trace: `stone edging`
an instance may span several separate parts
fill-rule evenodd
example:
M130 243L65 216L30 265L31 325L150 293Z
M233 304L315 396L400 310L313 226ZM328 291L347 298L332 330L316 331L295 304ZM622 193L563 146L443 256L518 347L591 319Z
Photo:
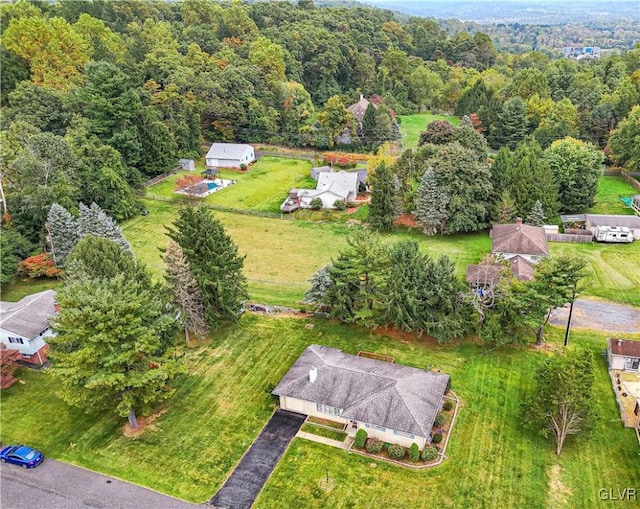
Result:
M454 413L452 417L451 424L448 430L446 438L441 452L439 452L439 459L434 463L422 465L414 465L408 464L395 460L384 458L377 456L371 455L365 452L354 449L352 443L347 450L349 454L354 453L378 461L382 461L406 468L417 470L421 470L434 467L440 465L446 457L445 454L449 439L451 435L461 402L452 390L449 390L453 397L445 396L445 398L450 399L456 402Z

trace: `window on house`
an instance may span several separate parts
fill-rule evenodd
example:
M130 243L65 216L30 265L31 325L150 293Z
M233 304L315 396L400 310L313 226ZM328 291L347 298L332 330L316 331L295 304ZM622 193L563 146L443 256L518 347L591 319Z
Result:
M24 344L24 342L22 338L14 337L8 337L9 343L20 344Z
M365 423L365 427L368 428L370 428L386 432L386 428L384 427L369 423Z
M640 366L640 358L628 357L626 358L625 359L625 369L628 370L638 370Z
M341 413L340 409L335 407L330 406L321 404L316 404L316 407L317 411L325 414L339 416Z
M407 437L411 439L414 439L416 435L408 433L396 430L393 430L393 434L396 435Z

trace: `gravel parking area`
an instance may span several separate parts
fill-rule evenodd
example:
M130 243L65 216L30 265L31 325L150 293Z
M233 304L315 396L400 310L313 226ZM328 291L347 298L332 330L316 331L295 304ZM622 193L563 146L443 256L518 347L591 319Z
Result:
M640 334L640 308L627 305L581 299L577 299L574 304L571 327L595 330L614 333L635 333ZM569 310L568 305L563 308L557 308L551 313L550 323L561 326L566 326Z

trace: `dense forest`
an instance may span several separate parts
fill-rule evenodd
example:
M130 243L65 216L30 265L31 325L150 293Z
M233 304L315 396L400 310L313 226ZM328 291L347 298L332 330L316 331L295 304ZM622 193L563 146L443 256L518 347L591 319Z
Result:
M404 154L395 171L413 182L405 192L405 207L413 207L414 195L425 169L448 157L453 170L458 163L482 170L484 186L482 208L473 224L444 231L468 231L483 227L499 212L503 179L486 171L486 149L506 147L497 162L508 167L510 160L553 158L563 147L547 152L555 141L571 137L603 150L610 134L640 100L640 48L590 61L557 60L537 51L520 54L500 53L486 33L448 32L433 19L399 18L390 11L366 7L318 7L310 0L295 2L219 3L207 0L172 2L148 1L61 0L55 3L22 0L2 5L1 76L2 121L0 166L4 208L2 242L18 258L27 256L44 238L45 217L54 202L76 214L80 203L96 203L117 221L133 217L143 209L135 191L145 180L173 168L178 157L199 157L203 141L236 141L361 151L375 150L383 141L396 139L402 115L425 110L469 117L474 136L463 130L454 135L455 147L437 148L433 138L424 137L421 157ZM621 164L638 165L637 138L638 109L617 136L612 155ZM360 124L345 109L363 94L374 102ZM539 196L548 215L568 208L546 202L542 190ZM420 159L421 172L411 174L414 156Z

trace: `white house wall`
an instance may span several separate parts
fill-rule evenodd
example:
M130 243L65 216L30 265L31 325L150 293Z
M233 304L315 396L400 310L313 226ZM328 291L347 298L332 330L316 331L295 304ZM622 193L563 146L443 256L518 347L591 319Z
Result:
M8 349L17 350L24 355L34 355L42 348L46 345L46 343L43 338L53 335L50 330L49 330L33 339L28 338L0 328L0 342L5 345ZM13 343L9 342L9 337L22 339L23 343Z
M421 450L427 442L426 438L418 435L412 435L404 433L391 429L364 422L356 421L358 429L364 429L367 433L369 437L376 438L386 442L402 445L409 448L415 442ZM286 410L346 424L352 421L341 416L320 412L317 408L316 403L286 396L280 396L280 407Z
M610 369L624 370L625 364L625 357L623 356L611 354L609 356Z

